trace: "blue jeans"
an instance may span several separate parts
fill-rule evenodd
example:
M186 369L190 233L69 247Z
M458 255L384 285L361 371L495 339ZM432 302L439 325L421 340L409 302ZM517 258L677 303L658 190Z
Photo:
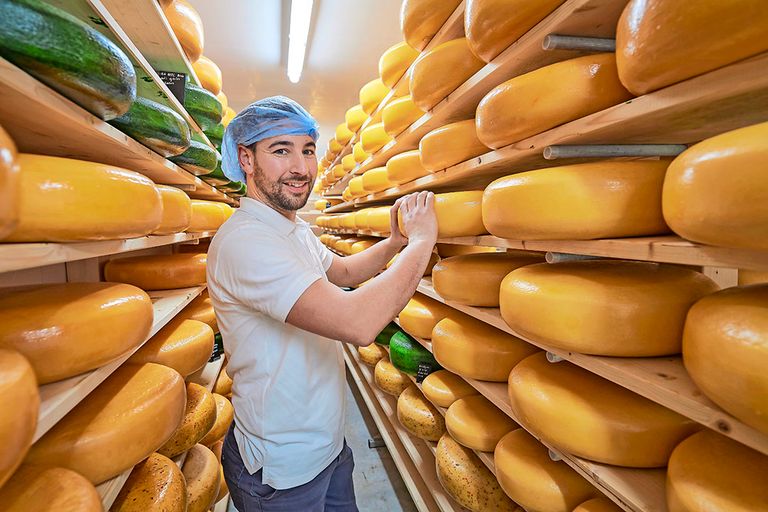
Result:
M222 452L222 462L225 479L233 502L238 512L358 512L355 497L352 476L354 463L352 451L345 442L341 454L311 482L289 489L279 490L262 483L262 469L251 475L245 467L239 452L232 427L226 437Z

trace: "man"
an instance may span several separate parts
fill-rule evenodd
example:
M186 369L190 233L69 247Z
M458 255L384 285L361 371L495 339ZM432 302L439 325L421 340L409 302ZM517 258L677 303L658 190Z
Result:
M343 438L345 410L345 369L340 342L368 345L386 324L399 313L413 294L429 260L437 235L433 193L423 192L399 199L391 210L392 236L361 253L345 258L334 256L312 233L307 223L296 217L296 211L307 203L317 172L316 154L317 124L301 106L286 97L272 97L254 103L235 117L224 134L222 168L229 178L246 182L248 191L239 208L213 238L208 255L208 284L225 344L227 370L233 380L234 424L227 435L222 456L225 478L235 505L240 512L265 511L357 511L352 481L353 457ZM376 275L398 251L405 247L391 268L357 290L346 292L338 287L357 285ZM397 228L397 211L402 212L405 238Z

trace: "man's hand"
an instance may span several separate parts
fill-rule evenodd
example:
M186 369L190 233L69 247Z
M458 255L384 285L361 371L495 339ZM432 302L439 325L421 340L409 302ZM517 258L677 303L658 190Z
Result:
M398 211L402 221L402 226L409 243L424 241L434 246L437 239L438 231L437 220L434 205L434 194L428 190L402 197L397 201L392 209L393 213L393 219L392 232L399 231L397 219Z

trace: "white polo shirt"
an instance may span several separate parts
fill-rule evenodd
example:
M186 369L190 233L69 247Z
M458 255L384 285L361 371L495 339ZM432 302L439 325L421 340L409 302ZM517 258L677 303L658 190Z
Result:
M240 207L213 237L208 254L207 273L209 293L214 305L228 361L227 371L233 380L232 399L235 412L235 437L246 468L252 474L263 468L262 482L277 489L287 489L309 482L331 463L342 451L345 410L345 372L342 348L340 343L287 324L285 320L296 301L309 286L319 279L324 279L334 256L314 235L306 222L298 218L294 223L259 201L242 197Z

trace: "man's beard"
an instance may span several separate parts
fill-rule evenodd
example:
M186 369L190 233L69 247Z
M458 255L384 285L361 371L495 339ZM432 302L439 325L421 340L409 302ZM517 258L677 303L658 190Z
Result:
M254 181L256 186L267 200L274 206L284 211L297 211L305 206L311 193L313 184L311 179L307 178L308 185L306 192L299 196L282 191L283 181L269 182L265 179L264 174L260 168L255 168ZM291 179L285 181L303 181L296 179Z

